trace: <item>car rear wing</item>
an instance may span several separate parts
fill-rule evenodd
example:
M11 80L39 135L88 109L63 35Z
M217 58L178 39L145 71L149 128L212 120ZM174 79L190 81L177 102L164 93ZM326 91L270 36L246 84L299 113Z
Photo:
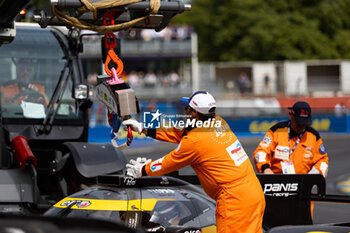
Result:
M266 205L264 216L263 225L268 228L284 225L303 225L312 224L311 209L311 195L313 191L315 197L316 196L320 198L325 195L326 185L324 177L322 175L314 174L259 174L258 177L262 186L265 195Z
M350 203L350 196L342 195L330 195L326 194L326 185L325 178L319 174L256 174L262 186L265 195L266 205L264 216L263 225L266 230L276 226L289 225L308 225L313 224L311 213L311 201L346 203ZM197 176L183 176L173 172L171 175L180 179L185 180L189 183L199 185L200 183Z

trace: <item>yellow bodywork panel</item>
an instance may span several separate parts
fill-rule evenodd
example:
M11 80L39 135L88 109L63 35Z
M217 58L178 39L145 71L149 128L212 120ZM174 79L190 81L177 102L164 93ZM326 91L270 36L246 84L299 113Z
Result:
M216 233L217 231L216 227L217 226L214 225L210 226L202 228L202 233Z
M71 209L97 210L110 211L152 211L155 205L159 201L176 201L173 199L142 199L142 209L141 206L141 200L108 200L92 199L72 198L68 197L63 199L54 205L54 207L59 208L66 208L72 201L83 202L87 202L91 203L84 206L85 207L80 207L76 204L71 207Z

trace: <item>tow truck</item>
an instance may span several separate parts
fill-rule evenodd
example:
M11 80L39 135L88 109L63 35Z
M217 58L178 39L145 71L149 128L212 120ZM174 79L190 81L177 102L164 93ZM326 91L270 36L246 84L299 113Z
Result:
M120 153L108 144L93 144L87 143L88 131L88 111L92 101L88 99L88 89L76 51L76 40L64 36L69 32L61 28L52 27L43 29L34 24L26 24L16 23L16 36L12 43L4 44L0 47L1 84L1 122L0 187L2 191L0 212L21 213L39 213L48 208L59 198L77 190L80 184L80 178L85 179L95 176L99 171L112 172L117 168L124 165L125 160L120 159ZM46 97L50 100L48 104L35 102L35 96L40 95L37 90L29 89L22 89L12 98L24 100L20 104L12 99L5 99L6 94L13 85L25 77L19 77L18 73L25 75L32 75L29 85L39 83L44 86ZM24 59L29 60L30 64L21 64ZM96 156L96 152L101 150L105 152Z
M0 213L23 214L32 214L41 213L62 198L79 190L82 186L96 183L95 177L104 174L115 173L125 166L126 160L121 151L115 148L109 143L88 143L88 112L92 102L89 98L89 91L79 58L79 53L83 51L78 28L59 20L56 12L73 16L88 23L104 27L112 24L125 23L142 18L135 24L127 24L129 28L145 28L159 30L167 26L172 17L190 8L181 1L158 1L158 12L150 14L150 3L155 1L134 1L134 3L97 10L95 15L91 13L79 13L79 9L84 5L79 1L52 0L34 19L37 23L14 23L14 18L30 0L9 1L3 0L0 6L0 65L1 69L0 82L1 89L0 102L1 111L0 116L0 188L1 192L0 203ZM25 75L30 75L30 81L24 85L22 81ZM47 99L47 102L37 102L38 97ZM38 90L39 85L43 87L44 92ZM113 12L107 18L104 16L109 12ZM26 59L26 64L21 62ZM16 90L16 94L10 95Z

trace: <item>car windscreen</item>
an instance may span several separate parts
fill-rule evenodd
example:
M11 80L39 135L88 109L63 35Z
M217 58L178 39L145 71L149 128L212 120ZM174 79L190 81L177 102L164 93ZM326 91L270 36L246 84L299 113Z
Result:
M0 69L1 113L3 118L13 118L40 119L45 118L48 109L47 107L56 87L62 72L67 65L66 58L56 38L50 30L27 28L17 28L16 33L16 37L12 43L2 45L0 48ZM72 96L72 83L69 77L65 90L62 95L62 102L53 106L58 109L55 119L73 119L77 118L75 102ZM63 76L71 75L67 68Z

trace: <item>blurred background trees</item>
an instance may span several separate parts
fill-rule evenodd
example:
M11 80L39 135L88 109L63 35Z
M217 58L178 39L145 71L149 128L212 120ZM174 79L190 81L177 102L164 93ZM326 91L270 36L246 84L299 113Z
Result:
M227 0L223 1L203 0L184 0L192 5L192 11L184 13L176 17L172 22L193 25L199 37L199 61L242 61L251 60L258 61L275 60L334 59L350 59L350 0ZM26 8L29 16L40 11L49 0L32 0Z
M193 25L199 36L199 58L203 61L275 60L296 59L350 59L350 1L346 0L286 0L282 1L274 0L227 0L222 2L209 0L192 0L192 10L176 17L175 20L180 23L185 23Z

